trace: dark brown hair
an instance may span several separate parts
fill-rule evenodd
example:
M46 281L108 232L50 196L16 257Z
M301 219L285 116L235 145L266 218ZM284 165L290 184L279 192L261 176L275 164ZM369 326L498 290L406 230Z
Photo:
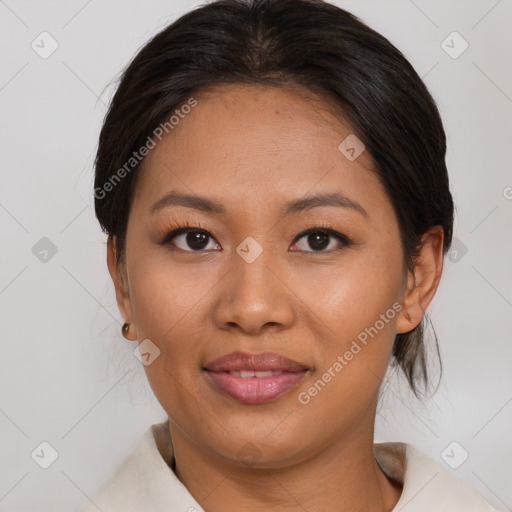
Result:
M96 159L95 194L96 215L104 231L115 240L118 258L123 258L128 216L140 162L130 160L135 152L145 145L159 125L194 93L211 85L242 83L281 86L292 83L306 88L335 102L372 157L376 173L390 198L398 218L406 268L411 269L420 249L420 238L431 226L440 225L444 231L444 254L448 249L452 239L453 205L445 161L446 143L442 121L434 101L421 79L401 53L388 40L346 11L320 0L218 0L192 10L154 36L139 52L123 73L102 126ZM418 394L417 383L428 384L422 321L412 332L396 335L393 353L394 361L404 372L414 392Z

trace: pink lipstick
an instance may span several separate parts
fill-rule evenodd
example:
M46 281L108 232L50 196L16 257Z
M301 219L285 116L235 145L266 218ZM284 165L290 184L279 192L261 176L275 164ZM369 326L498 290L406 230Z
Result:
M308 370L306 366L276 353L251 354L240 352L236 352L221 357L207 364L204 369L212 383L222 392L241 402L249 404L261 404L272 401L298 385L305 376Z

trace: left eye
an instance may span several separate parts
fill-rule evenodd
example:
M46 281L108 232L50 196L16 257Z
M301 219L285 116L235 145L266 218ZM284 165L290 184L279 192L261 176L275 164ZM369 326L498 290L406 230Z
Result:
M327 252L326 249L333 250L339 249L349 244L348 239L340 233L330 230L324 230L314 229L316 230L311 230L298 236L292 247L297 246L298 250L303 250L307 252ZM306 243L313 249L309 251L304 245L301 248L299 241L305 239Z

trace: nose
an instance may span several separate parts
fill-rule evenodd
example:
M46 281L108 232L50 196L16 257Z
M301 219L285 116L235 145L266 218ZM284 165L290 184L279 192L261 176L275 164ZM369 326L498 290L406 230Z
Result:
M274 332L289 328L293 324L296 314L293 300L295 296L288 283L283 271L278 266L270 251L264 251L257 259L249 263L237 254L233 253L231 270L220 286L218 299L214 311L214 319L217 326L222 329L237 330L247 334L254 335L260 334L266 331Z

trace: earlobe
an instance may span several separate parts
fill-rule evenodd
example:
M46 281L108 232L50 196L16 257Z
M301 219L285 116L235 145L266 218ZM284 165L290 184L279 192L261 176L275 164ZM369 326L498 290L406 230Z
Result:
M123 332L126 338L133 341L137 340L136 328L133 322L133 318L130 298L126 273L124 268L118 264L114 237L109 236L107 242L107 266L115 288L116 300L121 314L125 322L132 327L127 332Z
M441 276L443 267L443 246L444 234L441 226L434 226L427 231L423 236L421 250L414 264L414 272L409 273L407 281L407 285L403 302L403 308L397 322L397 333L405 333L414 329L422 320L426 310L433 298L437 290Z

